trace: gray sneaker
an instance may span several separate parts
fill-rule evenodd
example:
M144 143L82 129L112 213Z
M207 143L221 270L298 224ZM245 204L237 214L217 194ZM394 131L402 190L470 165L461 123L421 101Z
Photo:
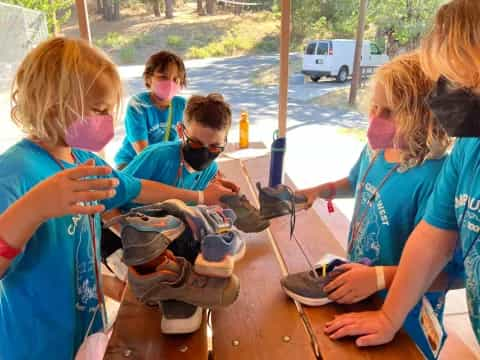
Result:
M328 284L332 280L343 272L337 268L327 272L325 278L322 273L321 267L317 267L316 269L318 277L314 276L313 272L309 271L288 275L281 279L281 287L288 296L302 304L310 306L320 306L331 302L327 294L323 290L324 286Z
M161 217L150 216L137 212L130 212L109 221L105 226L107 227L119 222L122 226L121 236L124 261L129 266L141 265L147 263L161 255L173 241L180 237L185 230L185 225L183 221L171 215L165 215Z
M270 223L269 221L262 218L258 209L255 208L243 194L242 196L236 195L228 195L220 198L220 201L234 211L236 218L234 225L240 230L247 233L257 233L262 231L269 227Z
M306 209L308 200L305 196L296 195L290 188L285 185L280 184L275 187L264 187L262 188L260 183L256 183L259 193L260 213L263 219L271 219L286 215L291 215L293 211L297 211Z
M129 267L128 279L133 292L140 301L149 305L154 305L166 300L176 300L203 307L212 307L227 306L233 303L237 299L239 292L239 279L233 275L229 278L213 278L200 275L194 272L190 263L183 258L174 256L168 249L161 262L157 267L155 272L147 274L141 274L133 266Z
M161 329L163 334L189 334L198 330L201 326L203 318L203 308L183 302L174 300L161 301L162 316Z

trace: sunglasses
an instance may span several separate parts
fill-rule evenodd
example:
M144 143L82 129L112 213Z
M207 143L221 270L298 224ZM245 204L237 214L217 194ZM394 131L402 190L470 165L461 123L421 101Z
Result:
M225 138L225 143L226 144L222 145L211 144L207 146L205 145L201 142L195 139L191 138L188 134L186 130L185 125L182 124L183 133L185 138L186 143L193 149L199 149L206 148L210 153L215 154L219 154L224 151L226 146L227 140L227 138Z

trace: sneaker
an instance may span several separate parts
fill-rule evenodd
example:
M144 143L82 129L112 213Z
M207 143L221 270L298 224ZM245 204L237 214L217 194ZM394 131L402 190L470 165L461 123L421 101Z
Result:
M239 292L239 281L237 277L233 275L229 279L205 277L194 272L190 263L183 258L174 256L171 252L167 250L164 255L163 260L157 267L155 272L148 274L140 274L134 266L129 267L128 279L133 292L140 301L148 305L158 305L161 301L170 300L176 300L202 307L212 307L227 306L233 303L237 299Z
M110 226L116 222L120 222L122 226L121 236L124 261L127 265L132 266L148 263L161 255L173 241L177 239L185 230L185 224L179 219L171 215L167 215L162 217L149 216L138 212L131 212L120 216L107 223L105 226Z
M239 233L235 231L231 231L226 233L208 235L203 239L201 247L201 252L196 259L194 268L197 273L201 275L226 278L232 275L235 262L243 258L246 251L246 245L239 235Z
M302 304L309 306L321 306L332 302L327 298L328 294L323 291L324 286L343 272L335 267L328 272L329 267L327 265L327 272L326 276L323 276L322 271L322 267L318 267L315 269L319 277L314 276L313 272L309 271L288 275L280 280L282 288L287 295L294 300L295 300Z
M274 187L266 187L262 188L260 183L257 183L257 187L259 192L260 213L263 219L271 219L282 216L292 214L292 204L294 207L295 211L303 210L307 208L308 200L305 196L296 195L289 187L281 184Z
M162 301L160 305L162 310L161 330L163 334L188 334L193 333L199 329L200 329L203 319L203 308L183 302L174 300L169 300L167 301Z
M207 222L208 224L209 233L215 233L217 234L226 232L231 231L236 219L236 216L233 210L227 208L225 209L217 205L212 206L198 205L197 208Z
M258 209L255 208L248 200L245 195L240 196L238 195L228 195L221 198L219 200L229 208L232 209L236 216L236 221L235 219L234 225L240 230L247 233L257 233L262 231L269 227L270 223L269 221L262 218Z

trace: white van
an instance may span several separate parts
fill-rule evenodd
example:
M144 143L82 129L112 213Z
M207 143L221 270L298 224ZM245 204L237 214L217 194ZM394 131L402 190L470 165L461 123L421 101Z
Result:
M302 73L308 76L315 82L324 76L330 77L334 77L340 82L345 82L353 70L353 64L356 40L335 39L333 40L320 40L310 41L305 48L303 63ZM366 40L363 43L361 66L379 66L389 61L387 54L382 54L377 45Z

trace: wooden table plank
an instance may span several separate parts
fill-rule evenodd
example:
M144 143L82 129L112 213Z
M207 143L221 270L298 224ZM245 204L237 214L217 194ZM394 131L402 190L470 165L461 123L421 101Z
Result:
M161 332L161 321L162 315L160 310L147 307L137 301L132 292L128 288L120 307L117 319L114 326L114 330L105 357L108 360L132 359L139 360L208 360L208 349L206 320L205 317L201 329L190 335L163 335Z
M320 307L303 307L315 335L322 357L326 360L335 359L423 359L416 346L404 332L400 332L390 344L374 348L358 349L351 338L339 341L331 341L323 332L324 324L338 314L353 311L363 311L377 309L381 304L370 301L348 306L343 306L336 304L332 304ZM326 253L344 256L345 252L333 235L313 209L297 213L296 224L296 236L304 247L311 261L315 262ZM308 265L297 245L289 236L289 217L274 219L270 228L286 262L289 272L304 271L308 269ZM264 185L268 183L269 156L245 160L244 163L252 182L260 181ZM285 182L294 188L292 182L285 175Z
M281 272L266 232L258 234L245 234L247 249L245 257L236 264L234 273L240 278L240 294L238 300L232 305L224 309L216 309L213 313L213 354L215 360L228 360L239 359L246 360L295 359L307 360L315 358L310 343L310 339L305 331L303 323L293 303L285 297L280 287ZM247 196L253 200L251 192L241 171L239 160L227 160L219 163L222 173L228 178L236 182Z

